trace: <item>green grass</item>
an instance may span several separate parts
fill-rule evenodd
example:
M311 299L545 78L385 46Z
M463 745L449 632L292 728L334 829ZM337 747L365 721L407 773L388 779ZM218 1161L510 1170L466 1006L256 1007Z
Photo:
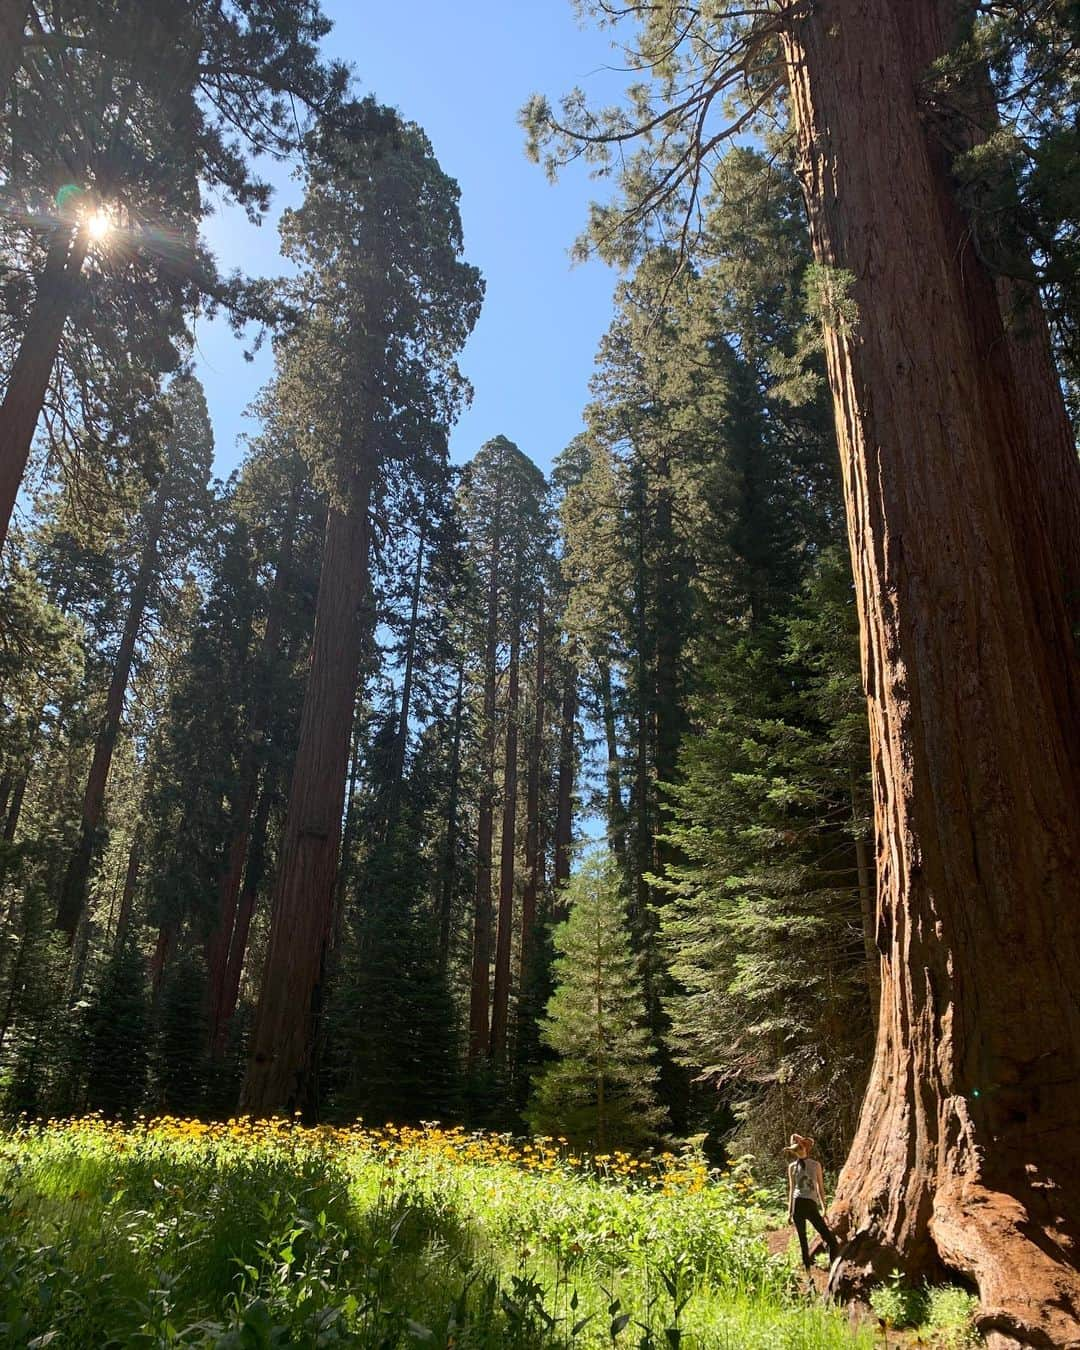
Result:
M830 1350L873 1345L873 1335L852 1333L842 1312L806 1301L786 1260L769 1258L761 1234L767 1221L760 1193L742 1170L712 1178L698 1162L668 1157L646 1168L620 1155L591 1162L572 1158L552 1140L533 1147L451 1131L306 1130L286 1122L263 1126L167 1121L127 1131L94 1120L15 1130L0 1138L0 1346L44 1348L131 1346L269 1347L273 1346L450 1347L472 1350L615 1346L643 1350Z

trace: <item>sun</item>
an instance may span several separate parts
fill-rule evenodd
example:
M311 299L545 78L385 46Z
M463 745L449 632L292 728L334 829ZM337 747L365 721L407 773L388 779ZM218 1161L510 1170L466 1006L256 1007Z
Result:
M110 216L103 209L98 209L89 216L86 223L87 233L92 242L102 243L113 230L114 224Z

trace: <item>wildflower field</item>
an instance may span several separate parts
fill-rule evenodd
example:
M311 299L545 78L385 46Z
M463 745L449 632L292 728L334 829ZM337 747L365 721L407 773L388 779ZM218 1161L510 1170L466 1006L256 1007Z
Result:
M873 1344L872 1335L851 1333L843 1313L812 1304L799 1292L788 1262L766 1255L764 1195L740 1167L715 1175L689 1155L641 1161L619 1153L586 1160L555 1139L527 1143L439 1128L308 1128L289 1120L208 1123L167 1117L124 1127L93 1118L16 1127L0 1137L0 1345L25 1347L192 1346L236 1347L317 1346L505 1348L524 1347L707 1347L719 1350L815 1350Z

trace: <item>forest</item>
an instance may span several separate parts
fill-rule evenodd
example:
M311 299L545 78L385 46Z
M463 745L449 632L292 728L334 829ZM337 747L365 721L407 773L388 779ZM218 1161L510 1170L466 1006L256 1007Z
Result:
M462 191L423 128L379 96L379 72L338 41L332 0L0 0L0 1345L786 1347L901 1345L1080 1348L1080 11L1073 0L580 0L579 22L609 39L622 92L613 103L585 88L519 90L517 145L555 195L584 165L595 200L561 248L609 266L613 296L573 438L538 448L526 415L452 456L451 432L475 396L466 351L490 297L462 226ZM232 469L222 477L196 322L227 322L237 353L272 355ZM840 1256L802 1283L782 1189L795 1135L813 1137ZM222 202L250 221L278 222L279 276L223 269L205 237ZM268 161L293 174L296 203L274 211Z

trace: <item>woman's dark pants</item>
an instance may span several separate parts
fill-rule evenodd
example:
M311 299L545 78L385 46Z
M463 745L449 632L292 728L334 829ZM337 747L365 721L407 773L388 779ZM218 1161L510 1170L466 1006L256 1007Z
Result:
M837 1248L836 1240L827 1225L816 1203L808 1198L799 1197L794 1200L793 1218L800 1244L804 1268L809 1268L811 1264L807 1240L806 1226L808 1221L827 1245L830 1256L830 1264L835 1257Z

